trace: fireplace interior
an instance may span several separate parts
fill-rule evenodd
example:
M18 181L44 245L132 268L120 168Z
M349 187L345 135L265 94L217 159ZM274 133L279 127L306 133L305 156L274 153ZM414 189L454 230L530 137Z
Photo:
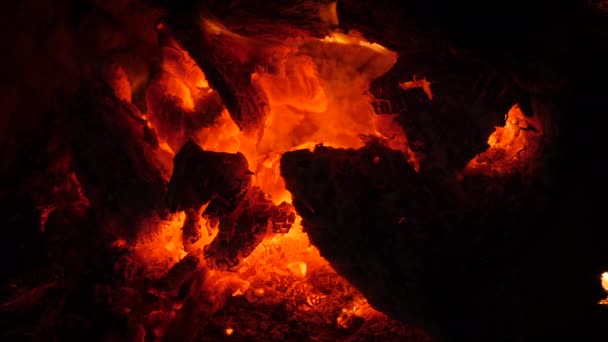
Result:
M4 5L0 131L0 227L4 242L0 272L0 337L5 340L67 341L533 341L557 338L586 341L606 334L608 293L608 230L603 226L605 208L604 125L608 52L608 3L604 1L512 1L500 3L433 1L292 0L288 1L25 0Z

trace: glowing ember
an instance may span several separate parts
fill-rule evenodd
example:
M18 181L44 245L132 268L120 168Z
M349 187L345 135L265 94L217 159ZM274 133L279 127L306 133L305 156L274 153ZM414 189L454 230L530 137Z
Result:
M176 263L186 255L183 245L182 238L181 229L187 217L183 211L170 216L166 219L152 218L147 221L145 231L150 233L143 235L134 247L135 254L146 263L146 268L152 277L159 277L167 272Z
M608 272L604 272L601 276L601 284L604 291L608 292ZM608 298L600 300L599 304L606 305L608 305Z
M433 96L430 86L431 82L427 81L426 78L418 79L416 77L411 81L407 81L400 84L400 86L403 90L407 90L416 88L420 88L424 91L427 96L429 100L432 100Z
M517 172L522 172L534 167L534 160L540 158L540 155L542 146L543 126L538 117L525 117L518 105L514 105L509 111L506 116L506 123L504 127L497 127L488 139L489 148L484 152L478 155L469 162L464 171L472 173L479 172L489 174L511 174Z
M230 336L234 333L234 329L230 328L226 328L225 331L226 336Z

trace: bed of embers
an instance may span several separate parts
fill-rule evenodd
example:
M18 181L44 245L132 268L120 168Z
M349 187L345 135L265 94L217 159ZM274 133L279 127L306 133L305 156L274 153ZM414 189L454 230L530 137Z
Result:
M563 180L578 174L563 166L577 162L570 144L578 132L570 125L568 101L577 96L566 61L573 46L537 33L547 48L535 50L515 44L505 60L464 47L463 36L447 35L438 22L424 20L430 8L423 5L397 11L389 0L379 2L310 0L263 4L254 1L206 2L122 1L50 4L36 4L50 15L20 24L39 40L15 45L34 54L27 73L14 69L21 83L2 98L10 114L3 123L4 162L0 214L6 239L2 253L0 336L7 339L136 341L267 340L366 341L513 340L552 336L547 328L569 322L562 335L591 336L606 318L606 309L595 305L601 297L598 276L608 260L599 250L605 234L580 228L588 222L564 213L588 208L586 200L572 199ZM515 39L498 31L497 41ZM580 294L561 297L569 290Z

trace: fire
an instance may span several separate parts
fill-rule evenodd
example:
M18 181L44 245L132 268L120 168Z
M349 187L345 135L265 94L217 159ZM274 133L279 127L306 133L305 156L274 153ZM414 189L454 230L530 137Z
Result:
M143 224L148 227L147 231L152 230L152 231L142 235L142 237L133 248L135 253L140 259L146 263L146 268L150 275L154 277L158 277L164 274L176 263L186 255L182 240L181 230L186 218L185 212L180 212L165 218L153 217Z
M473 173L478 172L490 174L510 174L523 171L534 166L534 160L539 158L542 146L543 126L537 116L525 117L518 105L514 105L509 111L506 116L506 122L504 127L497 127L488 139L489 148L484 152L478 155L469 162L464 171Z
M291 203L291 194L287 191L279 171L281 154L303 148L314 148L316 144L345 148L360 148L371 138L384 140L388 146L408 154L406 135L390 115L377 115L372 107L369 83L389 70L396 61L396 54L378 44L368 42L359 35L335 33L324 39L295 39L265 48L272 56L266 67L257 69L251 76L251 82L262 88L268 98L270 107L259 137L246 134L239 128L226 108L216 106L217 93L210 86L204 74L185 50L169 36L165 37L167 47L163 50L162 70L147 90L148 126L156 131L159 139L159 160L167 169L172 170L172 160L162 155L174 156L187 140L193 140L205 151L234 153L239 152L245 156L253 173L252 184L270 196L274 204ZM297 217L295 224L286 234L272 234L263 241L231 271L221 270L199 263L205 278L199 286L213 305L211 311L218 310L228 298L244 296L249 302L288 300L304 311L328 305L345 296L352 298L336 321L337 327L348 328L355 317L380 317L362 295L344 281L310 243L300 224L301 218ZM152 218L145 223L147 228L132 249L146 267L146 273L152 278L161 278L187 256L197 256L214 239L218 225L201 218L202 208L197 214L181 212L161 218ZM200 239L192 245L187 245L183 238L187 216L198 221ZM206 20L203 24L210 34L227 36L244 42L247 38L236 35L217 22ZM234 325L224 329L225 336L231 336L235 330ZM332 6L323 14L331 21Z
M364 146L364 136L382 138L391 147L408 153L407 140L403 131L394 121L394 115L376 115L371 104L372 97L368 90L369 82L387 72L396 61L396 54L378 44L368 42L356 33L349 35L335 33L323 39L298 39L270 48L273 55L272 70L259 70L251 75L252 82L259 84L270 100L270 112L264 123L263 134L259 140L252 139L242 132L224 109L211 125L201 128L195 132L170 132L163 134L168 118L163 118L156 108L161 107L156 98L161 90L174 97L184 112L192 111L195 105L214 93L208 86L205 76L195 64L187 52L173 41L171 49L166 50L163 65L166 72L162 73L155 86L148 90L148 103L151 109L150 121L159 133L164 151L177 152L185 140L192 139L205 150L219 152L242 152L246 157L254 174L254 184L272 196L274 202L290 201L290 194L286 191L282 180L278 173L278 162L282 153L300 148L311 148L320 143L327 146L347 148L358 148ZM212 21L205 21L205 25L214 34L233 34L220 24Z
M604 272L601 276L601 285L604 291L608 293L608 272ZM604 305L608 305L608 297L604 299L600 299L599 304Z

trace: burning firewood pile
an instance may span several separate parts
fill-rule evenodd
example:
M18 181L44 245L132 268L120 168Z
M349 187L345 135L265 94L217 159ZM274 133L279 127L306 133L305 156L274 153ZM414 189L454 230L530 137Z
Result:
M116 1L40 2L37 13L22 12L31 5L27 0L15 13L28 13L20 31L38 38L29 45L19 40L16 46L33 53L30 61L17 62L13 72L21 81L1 99L11 116L3 122L3 156L0 216L5 239L0 299L0 335L3 339L137 341L266 341L270 340L363 341L515 340L543 336L547 327L569 320L577 303L564 298L564 311L558 308L560 290L585 287L570 279L546 289L547 272L585 275L606 261L598 258L577 274L580 265L564 266L564 259L589 260L588 243L601 243L588 233L575 238L560 211L565 159L566 95L573 86L560 57L570 50L564 42L547 42L547 49L531 48L516 39L524 27L507 34L494 28L505 23L479 20L513 49L480 49L468 23L453 24L451 13L435 16L427 4L399 10L392 1L377 2L316 0L260 3L256 1ZM559 254L571 241L574 257ZM540 29L529 40L545 39Z

